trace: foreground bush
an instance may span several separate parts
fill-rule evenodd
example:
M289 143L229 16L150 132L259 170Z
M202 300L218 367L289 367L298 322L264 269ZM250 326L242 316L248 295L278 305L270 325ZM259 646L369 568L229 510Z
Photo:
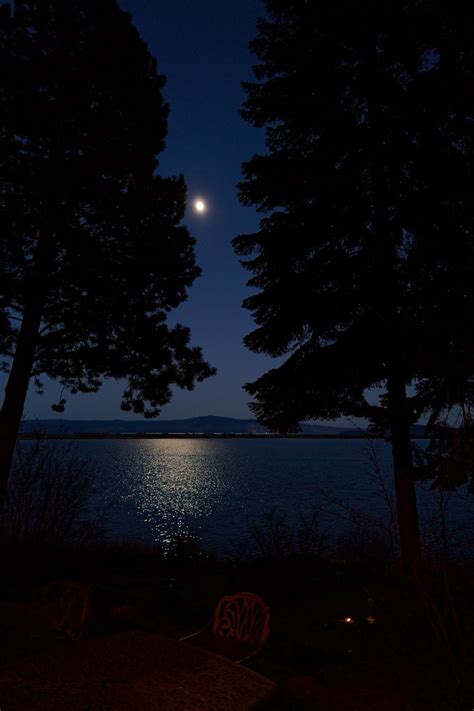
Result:
M95 492L93 467L87 459L80 456L74 443L62 440L46 440L39 434L33 441L19 443L3 509L1 513L1 532L4 539L11 542L58 543L84 544L100 539L104 533L100 522L91 520L93 500Z
M263 513L260 520L249 523L247 539L238 544L233 544L235 553L237 557L244 560L256 557L265 560L284 560L295 556L320 558L326 550L327 536L320 530L318 512L314 509L308 513L299 512L295 521L289 523L287 514L276 508Z

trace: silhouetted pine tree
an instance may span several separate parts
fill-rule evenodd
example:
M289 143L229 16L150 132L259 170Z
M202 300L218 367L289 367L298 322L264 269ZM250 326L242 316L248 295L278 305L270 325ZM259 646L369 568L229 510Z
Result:
M416 574L421 560L410 428L422 415L472 400L474 301L474 147L474 17L443 1L327 0L320 2L267 0L268 19L260 21L258 36L250 45L259 62L254 71L256 81L245 85L247 96L241 115L256 127L265 127L267 152L244 163L240 199L264 213L258 233L236 237L234 247L253 275L248 284L258 291L243 302L253 313L257 328L245 338L249 349L275 356L289 355L286 361L245 387L255 399L252 408L260 421L276 431L297 430L299 420L362 416L391 436L402 556L409 570ZM383 386L387 392L376 407L367 402L366 392L374 386Z
M6 4L0 11L0 346L9 374L0 420L0 494L4 492L29 382L43 374L58 380L70 393L97 391L103 377L127 380L121 408L150 416L158 415L160 406L169 401L171 385L189 389L214 372L203 360L201 349L189 346L189 330L182 326L168 327L167 313L186 299L187 290L199 274L194 255L194 240L180 223L185 212L186 188L183 178L163 178L155 173L166 136L168 109L160 93L165 80L130 19L113 0L16 0L13 13ZM55 409L62 412L65 402L62 398Z

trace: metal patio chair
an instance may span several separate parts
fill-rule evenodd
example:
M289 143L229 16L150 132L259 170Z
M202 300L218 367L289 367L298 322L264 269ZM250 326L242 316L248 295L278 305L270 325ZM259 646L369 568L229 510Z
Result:
M252 657L260 651L268 638L270 630L269 622L270 612L268 607L262 598L255 594L246 592L241 592L221 597L215 609L210 623L203 629L179 639L182 641L189 641L209 650L227 657L238 663L242 662Z

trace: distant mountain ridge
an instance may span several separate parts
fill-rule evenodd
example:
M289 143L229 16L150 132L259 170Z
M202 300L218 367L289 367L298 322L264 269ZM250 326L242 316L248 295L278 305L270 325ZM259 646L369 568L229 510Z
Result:
M24 420L21 427L21 434L40 432L51 435L64 433L85 434L192 434L263 434L269 431L255 420L249 419L240 419L216 416L202 416L193 418L172 420L143 420L139 421L123 420L84 420L52 419ZM302 423L301 428L301 434L312 435L339 435L349 437L365 436L365 431L358 429L327 425L314 425ZM424 425L413 425L411 434L416 437L422 437L425 430Z
M136 433L177 433L196 434L200 433L209 434L217 433L222 434L261 434L269 431L255 420L212 416L202 416L193 418L174 420L145 420L141 421L121 420L78 420L56 419L24 420L21 427L21 433L25 434L39 431L48 434L55 434L63 432L74 433L108 434L117 433L131 434ZM338 434L344 431L349 433L347 428L332 426L302 424L302 432L306 434ZM349 432L357 433L357 429Z

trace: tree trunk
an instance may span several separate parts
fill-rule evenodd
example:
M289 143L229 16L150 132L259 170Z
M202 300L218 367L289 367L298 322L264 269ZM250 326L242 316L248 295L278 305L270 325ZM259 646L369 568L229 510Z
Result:
M402 561L406 574L415 581L420 581L422 559L415 485L413 473L413 466L411 436L410 430L411 420L409 413L405 385L402 378L393 375L387 380L388 400L391 432L392 454L397 502L397 509L401 554Z
M13 361L5 391L5 396L0 416L0 507L3 506L18 434L32 371L36 346L40 327L42 306L39 299L25 311L18 337Z

